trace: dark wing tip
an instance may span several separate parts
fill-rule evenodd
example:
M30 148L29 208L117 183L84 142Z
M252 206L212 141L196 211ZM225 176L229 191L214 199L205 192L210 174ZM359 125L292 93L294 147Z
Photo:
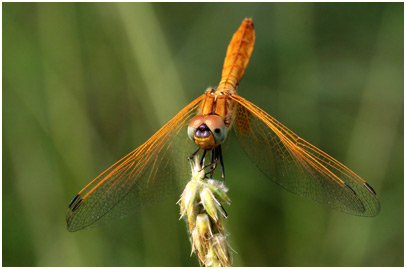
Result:
M83 204L83 200L80 195L81 194L77 194L71 201L68 206L68 208L66 216L67 227L68 231L73 232L78 230L80 229L74 228L73 224L72 226L73 217L73 213Z
M366 182L363 183L363 184L370 192L376 196L376 192L375 191L372 187L373 186L371 186Z

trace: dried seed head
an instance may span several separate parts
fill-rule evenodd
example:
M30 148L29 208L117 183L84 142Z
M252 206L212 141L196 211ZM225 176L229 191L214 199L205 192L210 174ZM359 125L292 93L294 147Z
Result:
M195 252L199 259L199 262L203 261L207 253L206 254L206 249L204 246L202 241L201 240L198 232L197 229L194 229L191 234L192 246L192 253Z
M231 259L230 257L228 244L225 236L219 233L216 233L211 240L214 251L220 262L223 266L231 266Z
M187 211L187 216L189 227L189 231L193 231L195 229L196 225L196 219L199 212L199 206L197 202L196 201L193 205L193 206L190 211Z
M197 255L200 265L209 266L231 266L231 261L229 251L229 247L226 241L224 220L227 216L222 203L230 204L230 200L226 193L228 191L223 183L210 179L205 178L205 173L202 167L196 156L194 161L191 165L192 175L192 179L186 186L179 201L181 217L187 219L192 247L192 251Z
M210 247L206 256L204 260L205 266L210 267L220 267L222 266L213 248Z
M200 237L203 238L207 239L211 238L213 234L212 235L211 224L209 218L207 214L199 214L196 219L196 226Z
M187 184L183 193L181 197L180 203L181 209L181 215L182 217L189 211L193 208L193 205L196 201L196 197L198 194L199 190L201 186L201 183L192 180Z
M209 188L203 188L200 192L200 197L203 207L212 219L216 222L218 221L217 207L219 207L218 205L219 203L214 197L213 193L211 192Z
M213 193L220 201L220 202L230 204L231 200L230 199L226 194L228 190L223 184L222 182L220 183L212 179L209 179L207 182L208 187Z
M201 165L199 160L196 155L194 159L194 163L191 162L192 180L194 180L199 181L204 180L205 176L205 172Z

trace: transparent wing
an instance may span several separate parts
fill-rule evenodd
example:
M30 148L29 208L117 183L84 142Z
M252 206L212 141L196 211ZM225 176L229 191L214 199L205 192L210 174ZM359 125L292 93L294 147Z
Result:
M102 173L75 196L69 205L66 216L68 231L75 231L130 214L139 209L169 197L175 193L179 194L190 176L190 166L186 158L194 151L196 146L187 137L187 131L184 127L188 124L188 120L193 116L203 98L203 94L182 110L147 141Z
M234 123L234 129L241 145L260 170L275 182L291 192L316 201L343 212L364 216L374 216L378 214L380 209L379 199L371 186L345 166L314 146L303 140L264 111L240 96L232 95L233 100L238 101Z

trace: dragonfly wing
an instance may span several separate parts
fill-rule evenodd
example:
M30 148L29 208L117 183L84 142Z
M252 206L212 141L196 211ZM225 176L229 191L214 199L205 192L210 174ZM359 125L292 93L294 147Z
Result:
M231 96L237 103L236 114L233 127L240 143L248 155L262 172L275 182L291 192L316 201L343 212L364 216L374 216L378 214L380 209L379 199L370 185L345 166L314 146L299 137L264 111L238 95Z
M149 205L169 197L179 190L179 196L190 173L190 167L187 157L193 152L194 144L187 137L187 132L184 127L188 124L188 120L193 116L204 96L200 96L182 110L147 141L142 145L127 155L109 168L90 183L70 202L66 217L69 231L75 231L112 220L132 213Z

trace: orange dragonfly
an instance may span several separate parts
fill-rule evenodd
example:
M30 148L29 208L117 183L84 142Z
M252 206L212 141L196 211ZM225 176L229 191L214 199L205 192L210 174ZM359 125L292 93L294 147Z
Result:
M284 188L299 195L316 201L343 212L363 216L376 216L380 209L379 199L371 186L352 171L336 160L298 136L254 104L239 96L236 90L245 70L252 52L255 39L254 25L251 19L245 19L233 37L228 47L220 82L217 88L210 88L203 94L189 104L142 145L124 157L105 171L86 186L73 198L68 207L66 218L69 231L75 231L127 215L151 204L164 199L184 187L190 176L188 159L201 152L201 162L209 170L207 174L213 174L219 161L221 165L223 181L225 177L221 146L228 138L232 129L241 145L251 159L265 175ZM211 152L211 161L205 159L206 152Z

